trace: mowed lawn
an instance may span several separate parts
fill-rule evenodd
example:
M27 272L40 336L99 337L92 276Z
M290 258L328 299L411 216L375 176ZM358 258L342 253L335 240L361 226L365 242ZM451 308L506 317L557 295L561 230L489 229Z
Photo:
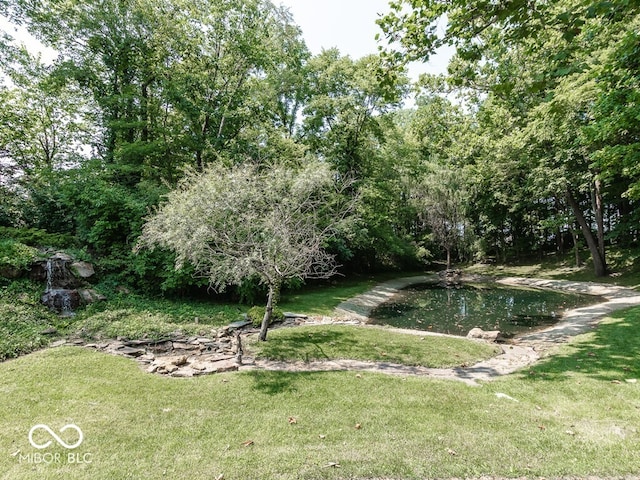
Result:
M618 476L640 473L640 382L640 307L614 315L595 331L582 336L533 367L476 388L454 381L438 381L422 377L402 377L360 372L300 373L254 371L181 379L145 374L133 361L74 347L48 349L0 364L0 476L4 479L293 479L471 477L490 475L507 477ZM49 448L38 450L29 443L29 430L36 424L46 424L69 444L78 439L74 430L59 431L66 424L76 424L84 434L83 444L72 450L64 449L42 428L33 437L38 445L53 439Z

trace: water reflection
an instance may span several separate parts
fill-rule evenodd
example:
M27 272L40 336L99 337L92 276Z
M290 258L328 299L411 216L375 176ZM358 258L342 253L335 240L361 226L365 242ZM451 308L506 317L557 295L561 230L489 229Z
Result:
M603 300L599 297L548 290L502 286L491 284L467 284L462 288L445 288L432 284L414 286L402 291L388 302L377 308L371 315L371 323L384 324L402 328L426 330L457 335L466 335L469 330L476 327L486 330L500 330L505 337L554 324L558 321L566 310L597 303Z

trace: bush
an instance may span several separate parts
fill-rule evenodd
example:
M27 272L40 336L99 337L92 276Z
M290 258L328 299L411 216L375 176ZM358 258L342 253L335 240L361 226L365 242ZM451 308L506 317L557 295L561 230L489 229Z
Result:
M24 305L16 305L2 304L0 307L0 313L3 319L0 323L0 361L31 352L48 344L49 338L42 333L45 329L51 327L47 317L37 310Z
M247 317L249 321L251 321L254 326L259 327L261 324L265 314L266 308L261 306L253 306L247 313ZM279 308L274 308L272 312L271 323L276 321L280 321L284 319L284 314Z
M40 288L37 284L23 280L11 281L8 286L0 288L0 361L28 353L49 344L49 336L43 332L52 327L59 329L64 328L64 320L51 313L39 303Z
M33 261L38 256L38 251L34 248L12 240L0 240L0 276L9 277L17 277L22 271L26 270Z
M72 235L57 233L49 233L44 230L37 228L22 228L0 227L0 237L4 237L33 247L46 247L63 248L76 245L76 240Z

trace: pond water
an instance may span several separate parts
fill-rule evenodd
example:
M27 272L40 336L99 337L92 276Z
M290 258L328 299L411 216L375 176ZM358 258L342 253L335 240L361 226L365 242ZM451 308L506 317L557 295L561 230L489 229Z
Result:
M405 289L374 310L370 316L370 323L388 325L400 328L421 330L465 336L472 328L477 327L487 330L500 330L503 336L507 337L552 325L560 319L565 311L579 307L599 303L605 300L600 297L569 293L552 290L502 286L497 284L465 284L460 288L446 288L436 284L423 284Z

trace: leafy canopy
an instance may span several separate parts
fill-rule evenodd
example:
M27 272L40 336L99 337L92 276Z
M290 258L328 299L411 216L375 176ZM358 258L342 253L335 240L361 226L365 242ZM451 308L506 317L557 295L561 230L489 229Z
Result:
M176 190L168 194L166 202L147 220L137 248L160 246L176 251L176 267L189 263L194 266L197 274L206 277L214 288L221 290L228 285L239 285L247 278L257 278L265 285L278 289L285 279L325 278L335 273L337 266L333 256L324 250L323 245L332 237L339 222L349 209L348 205L341 204L335 190L343 188L345 184L325 163L314 161L297 170L281 165L261 169L251 163L230 167L213 165L202 173L190 171Z

